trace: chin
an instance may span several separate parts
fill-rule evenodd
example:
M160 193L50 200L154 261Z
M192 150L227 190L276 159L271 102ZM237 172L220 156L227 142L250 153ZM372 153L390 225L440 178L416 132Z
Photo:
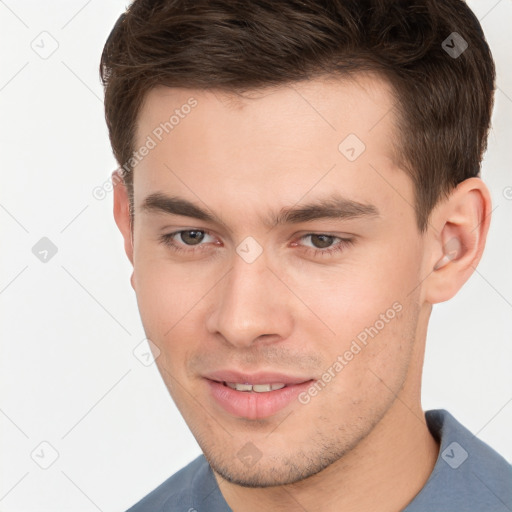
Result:
M225 480L236 485L249 488L263 488L293 484L306 479L320 472L341 458L344 454L331 451L328 458L319 453L308 456L303 453L295 454L291 458L283 457L264 460L263 457L251 465L240 460L235 456L235 461L231 462L225 460L225 456L217 457L204 453L213 470Z

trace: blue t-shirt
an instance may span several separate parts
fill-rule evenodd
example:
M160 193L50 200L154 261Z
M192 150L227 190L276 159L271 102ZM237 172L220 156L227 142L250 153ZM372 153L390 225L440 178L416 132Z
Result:
M512 465L485 443L477 438L454 418L448 411L442 409L426 411L425 416L428 427L432 434L440 444L439 455L432 473L422 489L402 512L512 512ZM212 471L203 454L194 460L163 483L126 512L233 512L222 496Z

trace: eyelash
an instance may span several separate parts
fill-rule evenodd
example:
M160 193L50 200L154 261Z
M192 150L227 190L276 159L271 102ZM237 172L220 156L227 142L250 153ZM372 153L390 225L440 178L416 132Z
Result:
M343 251L348 247L354 244L354 238L344 238L322 233L308 233L308 234L301 236L299 240L314 235L331 237L334 239L338 239L339 241L333 248L323 249L306 248L306 253L310 254L312 252L314 256L330 256ZM183 230L161 235L160 240L161 243L172 250L178 253L186 253L191 254L208 249L202 249L206 246L202 244L192 249L184 249L173 240L175 236L185 232L196 231L210 235L212 234L206 230L192 229L187 230Z

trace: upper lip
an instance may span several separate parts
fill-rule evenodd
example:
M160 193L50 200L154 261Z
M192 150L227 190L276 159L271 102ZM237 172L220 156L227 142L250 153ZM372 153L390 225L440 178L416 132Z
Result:
M292 376L274 372L267 372L249 373L232 370L218 370L204 375L205 378L219 382L239 383L260 384L282 383L287 385L298 384L313 380L309 377Z

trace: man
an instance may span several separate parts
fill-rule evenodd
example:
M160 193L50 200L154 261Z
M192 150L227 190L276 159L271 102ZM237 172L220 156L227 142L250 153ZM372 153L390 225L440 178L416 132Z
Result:
M164 1L136 0L118 21L104 48L101 65L107 123L119 170L115 172L114 214L133 268L132 280L143 324L163 380L204 454L154 490L129 511L398 511L512 511L512 468L501 456L469 432L447 410L421 410L421 377L427 327L433 304L451 299L469 278L482 256L492 213L490 195L479 174L492 111L495 74L493 60L477 19L462 1L345 1Z

